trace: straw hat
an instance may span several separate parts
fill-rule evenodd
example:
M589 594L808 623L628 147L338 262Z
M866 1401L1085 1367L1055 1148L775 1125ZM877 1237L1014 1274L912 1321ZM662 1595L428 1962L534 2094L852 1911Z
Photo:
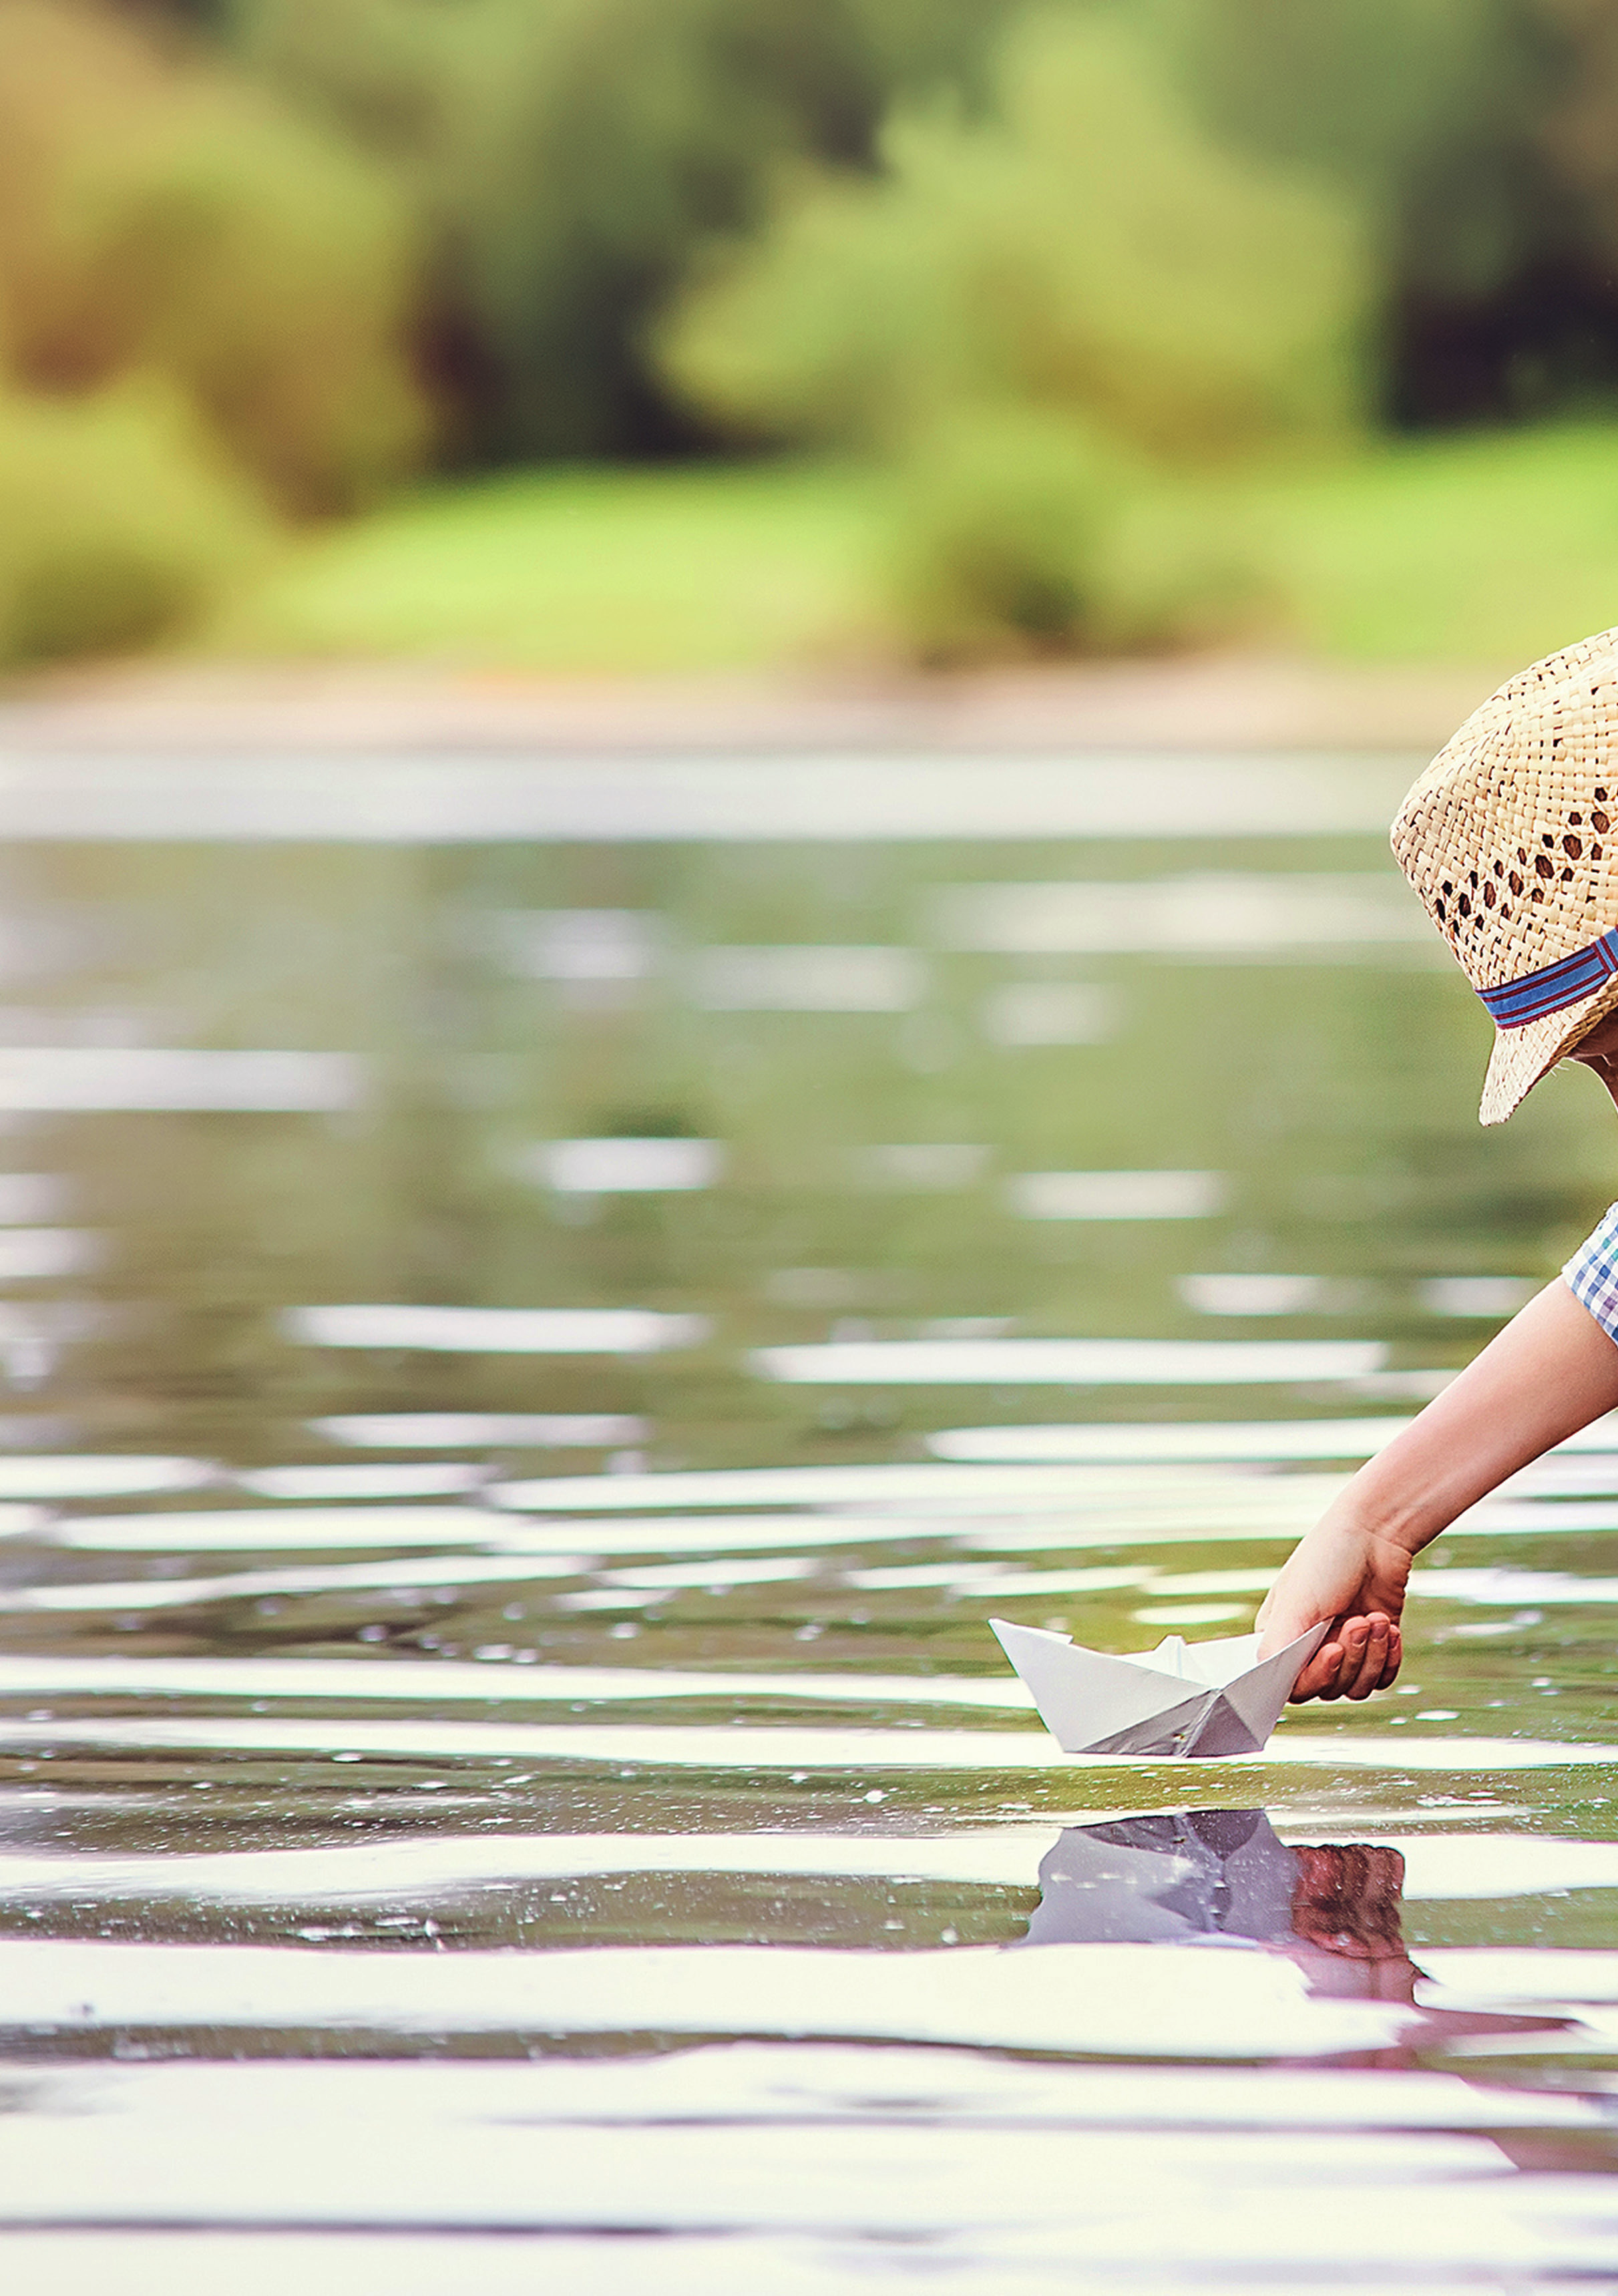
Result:
M1503 1123L1538 1080L1618 1004L1618 634L1611 629L1545 659L1512 678L1474 713L1412 787L1393 826L1391 841L1400 865L1494 1018L1497 1030L1479 1111L1483 1125Z

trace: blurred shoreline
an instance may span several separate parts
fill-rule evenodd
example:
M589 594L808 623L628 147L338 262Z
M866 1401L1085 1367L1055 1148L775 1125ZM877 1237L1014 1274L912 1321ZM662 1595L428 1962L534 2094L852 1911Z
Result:
M150 662L49 673L11 684L0 697L0 743L11 748L104 752L470 750L567 751L916 749L946 752L1093 750L1434 750L1512 667L1349 666L1277 655L1220 655L910 676L753 675L648 678L564 678L384 663L267 666Z

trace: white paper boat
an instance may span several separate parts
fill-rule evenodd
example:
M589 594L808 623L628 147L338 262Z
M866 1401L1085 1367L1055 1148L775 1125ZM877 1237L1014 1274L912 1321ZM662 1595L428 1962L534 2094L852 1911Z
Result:
M1259 1751L1269 1738L1300 1671L1328 1630L1323 1622L1265 1660L1259 1661L1257 1634L1191 1644L1170 1635L1152 1652L1129 1655L1105 1654L1076 1644L1065 1635L991 1619L990 1626L1049 1729L1065 1752L1210 1757Z

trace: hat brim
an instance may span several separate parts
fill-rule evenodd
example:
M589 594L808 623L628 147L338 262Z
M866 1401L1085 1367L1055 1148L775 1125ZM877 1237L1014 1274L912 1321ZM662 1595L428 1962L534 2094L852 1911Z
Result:
M1573 1050L1589 1029L1618 1007L1618 976L1577 1004L1517 1029L1497 1029L1480 1104L1480 1122L1486 1127L1503 1124L1545 1074Z

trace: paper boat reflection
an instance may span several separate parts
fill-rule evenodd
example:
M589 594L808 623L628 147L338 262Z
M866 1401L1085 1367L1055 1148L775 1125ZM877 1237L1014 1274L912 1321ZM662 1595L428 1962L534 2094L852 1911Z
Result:
M1279 1841L1262 1809L1178 1812L1113 1820L1064 1830L1039 1866L1040 1902L1030 1919L1027 1944L1080 1942L1177 1942L1204 1936L1224 1936L1256 1943L1291 1944L1296 1937L1294 1907L1299 1882L1298 1854Z
M1413 2018L1394 2045L1359 2060L1389 2066L1414 2063L1435 2046L1570 2030L1569 2017L1450 2007L1409 1953L1403 1933L1404 1857L1392 1843L1285 1844L1262 1809L1175 1811L1101 1821L1063 1830L1039 1866L1040 1899L1020 1946L1122 1944L1234 1948L1283 1956L1299 1970L1310 1998L1383 2002L1409 2007Z
M990 1626L1049 1729L1065 1752L1208 1758L1261 1750L1274 1728L1299 1672L1328 1629L1323 1622L1261 1662L1257 1634L1190 1644L1171 1635L1150 1652L1128 1655L1101 1653L1075 1644L1065 1635L991 1619Z

